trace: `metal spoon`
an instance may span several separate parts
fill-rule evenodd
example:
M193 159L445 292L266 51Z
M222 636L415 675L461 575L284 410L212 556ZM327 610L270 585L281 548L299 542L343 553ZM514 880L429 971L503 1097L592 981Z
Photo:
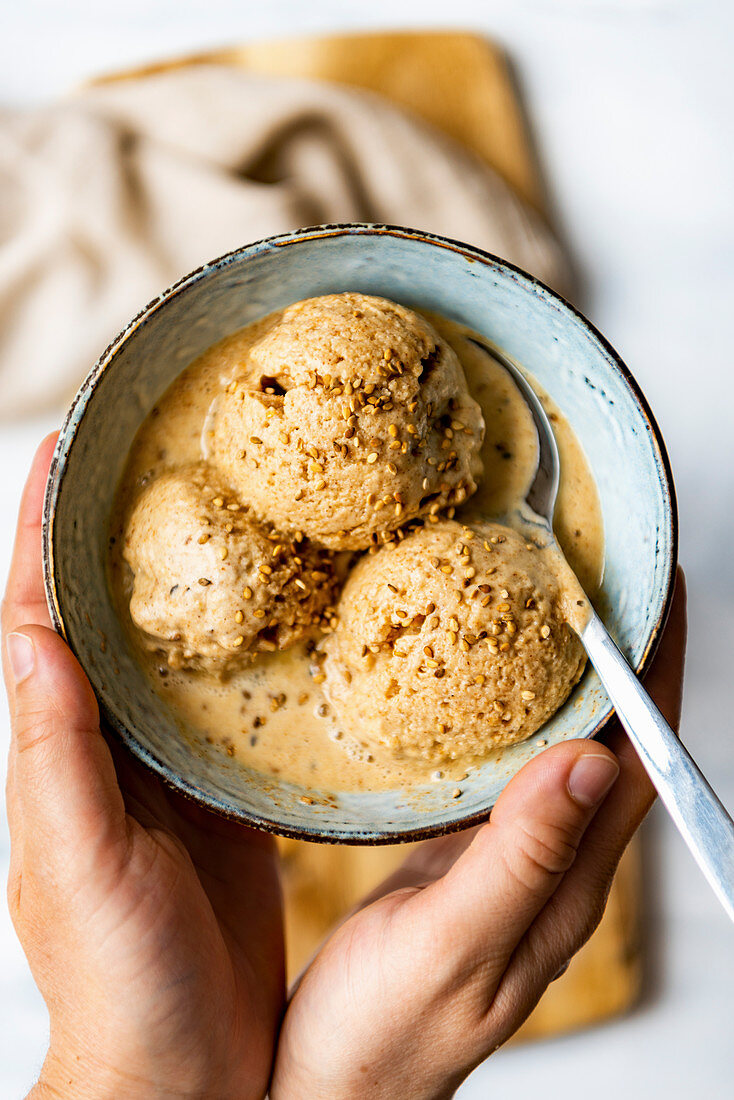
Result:
M614 643L600 618L586 599L588 611L578 629L580 639L603 684L620 720L668 811L709 883L730 917L734 922L734 823L692 758L665 720ZM524 501L531 514L522 518L540 529L543 542L563 557L553 532L553 518L560 476L560 458L551 425L539 399L519 368L497 349L480 339L469 337L470 341L494 358L511 376L531 412L538 436L538 467Z

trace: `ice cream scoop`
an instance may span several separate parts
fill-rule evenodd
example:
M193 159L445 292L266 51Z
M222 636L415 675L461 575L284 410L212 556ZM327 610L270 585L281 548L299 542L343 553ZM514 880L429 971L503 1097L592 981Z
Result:
M243 367L219 399L213 419L212 461L255 512L284 533L300 532L321 545L334 549L361 549L393 539L396 530L412 520L461 504L473 493L482 470L480 453L485 428L480 408L470 395L458 355L421 315L385 299L353 292L304 300L285 309L251 350Z
M567 624L564 595L551 561L517 531L500 524L445 520L420 527L397 545L364 556L351 573L339 601L336 629L324 640L326 690L343 730L378 754L417 758L433 763L486 756L488 750L512 744L533 734L562 704L585 667L583 648Z
M143 489L126 524L123 554L131 573L130 615L146 648L163 653L170 666L222 670L249 660L254 653L286 648L320 623L335 593L332 555L303 541L294 542L262 525L219 480L215 472L203 464L162 474Z

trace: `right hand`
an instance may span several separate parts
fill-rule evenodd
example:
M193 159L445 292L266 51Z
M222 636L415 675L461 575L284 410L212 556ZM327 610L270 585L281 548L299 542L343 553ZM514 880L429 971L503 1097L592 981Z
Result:
M506 787L487 823L470 834L458 834L422 845L390 880L333 934L304 973L288 1007L281 1032L271 1093L273 1100L301 1100L304 1096L332 1100L441 1100L451 1096L470 1071L509 1038L524 1021L548 985L591 934L601 918L616 866L626 846L654 799L653 788L629 741L618 726L606 739L609 747L594 741L568 741L546 751L527 764ZM685 640L685 584L680 573L670 620L646 685L673 727L679 722Z

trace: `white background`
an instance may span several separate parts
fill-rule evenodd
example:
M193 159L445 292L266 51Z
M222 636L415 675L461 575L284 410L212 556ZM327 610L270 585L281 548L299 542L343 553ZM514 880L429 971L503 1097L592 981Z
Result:
M206 0L3 0L0 28L0 102L30 103L61 93L89 74L185 51L265 35L392 26L473 28L493 35L506 46L516 66L563 232L586 282L585 309L626 360L651 402L668 443L680 498L681 556L690 580L690 640L683 736L730 808L734 808L731 696L734 679L734 389L731 326L734 298L734 66L734 9L724 0L425 0L373 0L360 6L340 0ZM476 1072L460 1093L462 1100L499 1096L553 1100L602 1100L731 1096L734 1078L734 932L659 807L645 826L649 924L647 997L638 1011L621 1021L567 1039L501 1052ZM46 1040L46 1015L4 911L0 917L0 1096L22 1097L41 1063ZM37 439L52 423L0 429L0 580L7 570L13 521L21 483ZM0 834L0 863L7 864L7 837ZM0 737L7 739L6 715L1 715Z

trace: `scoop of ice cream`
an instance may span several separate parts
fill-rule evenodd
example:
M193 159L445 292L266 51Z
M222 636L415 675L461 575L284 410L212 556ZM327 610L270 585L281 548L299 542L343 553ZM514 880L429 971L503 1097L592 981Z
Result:
M213 460L255 512L286 532L300 531L318 543L335 549L360 549L379 539L390 540L390 533L410 520L461 502L474 492L482 467L479 455L485 429L480 407L470 396L458 356L422 317L390 301L353 292L310 299L288 307L251 350L242 373L221 397L214 422Z
M586 661L581 644L565 622L560 586L543 551L531 546L514 530L495 524L474 524L469 528L453 520L417 529L397 546L363 557L349 576L339 603L337 628L322 643L327 692L343 729L373 749L435 762L482 755L489 749L523 740L540 727L564 702Z
M164 651L171 667L221 669L248 659L256 652L287 648L320 622L334 596L333 556L304 542L294 543L260 525L206 467L198 466L162 475L144 489L133 508L125 529L123 553L132 573L130 615L148 649Z

